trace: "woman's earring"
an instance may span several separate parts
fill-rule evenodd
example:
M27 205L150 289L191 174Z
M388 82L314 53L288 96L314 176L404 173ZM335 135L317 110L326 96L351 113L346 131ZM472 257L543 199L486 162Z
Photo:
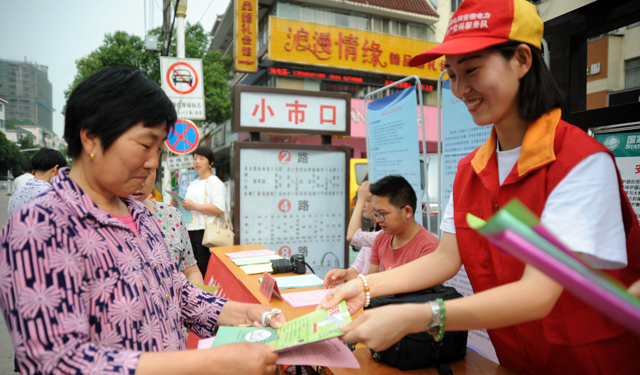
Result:
M94 153L91 153L89 157L89 160L93 161L95 156Z

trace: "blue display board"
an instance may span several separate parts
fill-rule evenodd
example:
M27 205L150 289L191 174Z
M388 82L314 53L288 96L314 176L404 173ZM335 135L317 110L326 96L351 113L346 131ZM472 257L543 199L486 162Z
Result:
M416 194L417 199L415 216L418 223L422 225L421 185L420 180L420 166L418 136L418 121L416 107L416 88L414 86L389 96L368 103L368 128L369 148L368 152L369 162L369 180L373 183L388 175L401 175L410 183Z

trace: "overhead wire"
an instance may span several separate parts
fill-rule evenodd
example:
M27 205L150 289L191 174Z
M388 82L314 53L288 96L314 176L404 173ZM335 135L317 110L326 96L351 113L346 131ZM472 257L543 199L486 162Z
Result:
M211 0L211 1L203 13L201 17L197 23L199 24L203 18L206 13L213 2L215 0Z

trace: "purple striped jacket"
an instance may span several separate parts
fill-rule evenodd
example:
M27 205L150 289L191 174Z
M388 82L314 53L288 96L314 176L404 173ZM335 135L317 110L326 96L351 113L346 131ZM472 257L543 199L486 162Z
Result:
M0 234L0 304L12 338L22 373L94 374L134 374L140 353L147 351L172 351L186 349L183 325L203 338L213 336L220 311L226 300L204 292L188 283L170 255L160 230L153 217L143 205L130 197L124 199L139 230L139 236L121 222L96 206L86 194L67 176L69 169L65 167L52 182L52 189L19 209L12 215Z

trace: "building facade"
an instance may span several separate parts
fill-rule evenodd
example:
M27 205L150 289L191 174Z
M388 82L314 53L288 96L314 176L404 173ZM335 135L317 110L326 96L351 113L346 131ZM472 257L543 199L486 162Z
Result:
M326 1L310 0L295 1L285 0L232 0L225 13L219 16L211 32L213 40L210 48L234 59L235 74L229 86L239 84L314 91L350 93L352 97L351 108L351 136L346 138L333 138L333 144L350 144L355 158L366 157L366 146L364 116L364 96L406 76L415 75L421 79L426 122L433 125L428 128L427 140L435 141L437 114L435 110L437 81L444 68L444 58L420 67L410 68L408 62L412 56L441 43L451 14L460 3L448 0L411 0L403 1L369 0ZM224 158L231 142L248 140L248 134L231 134L230 120L225 123L207 127L204 139L214 150L217 158ZM306 136L288 136L263 134L261 140L280 143L320 143L319 138ZM377 94L373 99L388 95L410 86L411 82ZM479 28L481 20L471 20L471 26L476 21Z
M238 14L232 1L226 12L213 27L212 34L214 38L211 48L242 61L258 61L254 73L239 72L231 83L317 91L350 92L354 98L361 99L368 93L398 79L414 74L422 78L429 93L443 68L442 61L419 68L408 68L408 60L415 54L431 47L436 43L436 23L441 19L429 0L416 0L399 2L389 1L310 1L296 2L272 0L259 2L255 17L235 20ZM256 35L243 33L242 29L248 25L257 30ZM426 94L425 101L435 102L434 94Z
M8 103L8 101L6 97L1 94L0 95L0 131L5 132L6 128L5 122L6 118L6 107Z
M52 95L52 86L48 78L48 67L34 62L0 59L0 94L4 95L11 103L6 112L6 120L13 120L28 121L41 127L51 133L53 132L52 125L53 118Z
M623 27L612 30L587 40L586 89L586 110L637 102L640 102L640 22L635 22ZM543 21L546 22L596 2L596 0L528 0L536 6L539 14ZM553 63L551 68L553 72Z
M640 102L640 21L595 38L588 42L587 59L587 110L636 102Z

